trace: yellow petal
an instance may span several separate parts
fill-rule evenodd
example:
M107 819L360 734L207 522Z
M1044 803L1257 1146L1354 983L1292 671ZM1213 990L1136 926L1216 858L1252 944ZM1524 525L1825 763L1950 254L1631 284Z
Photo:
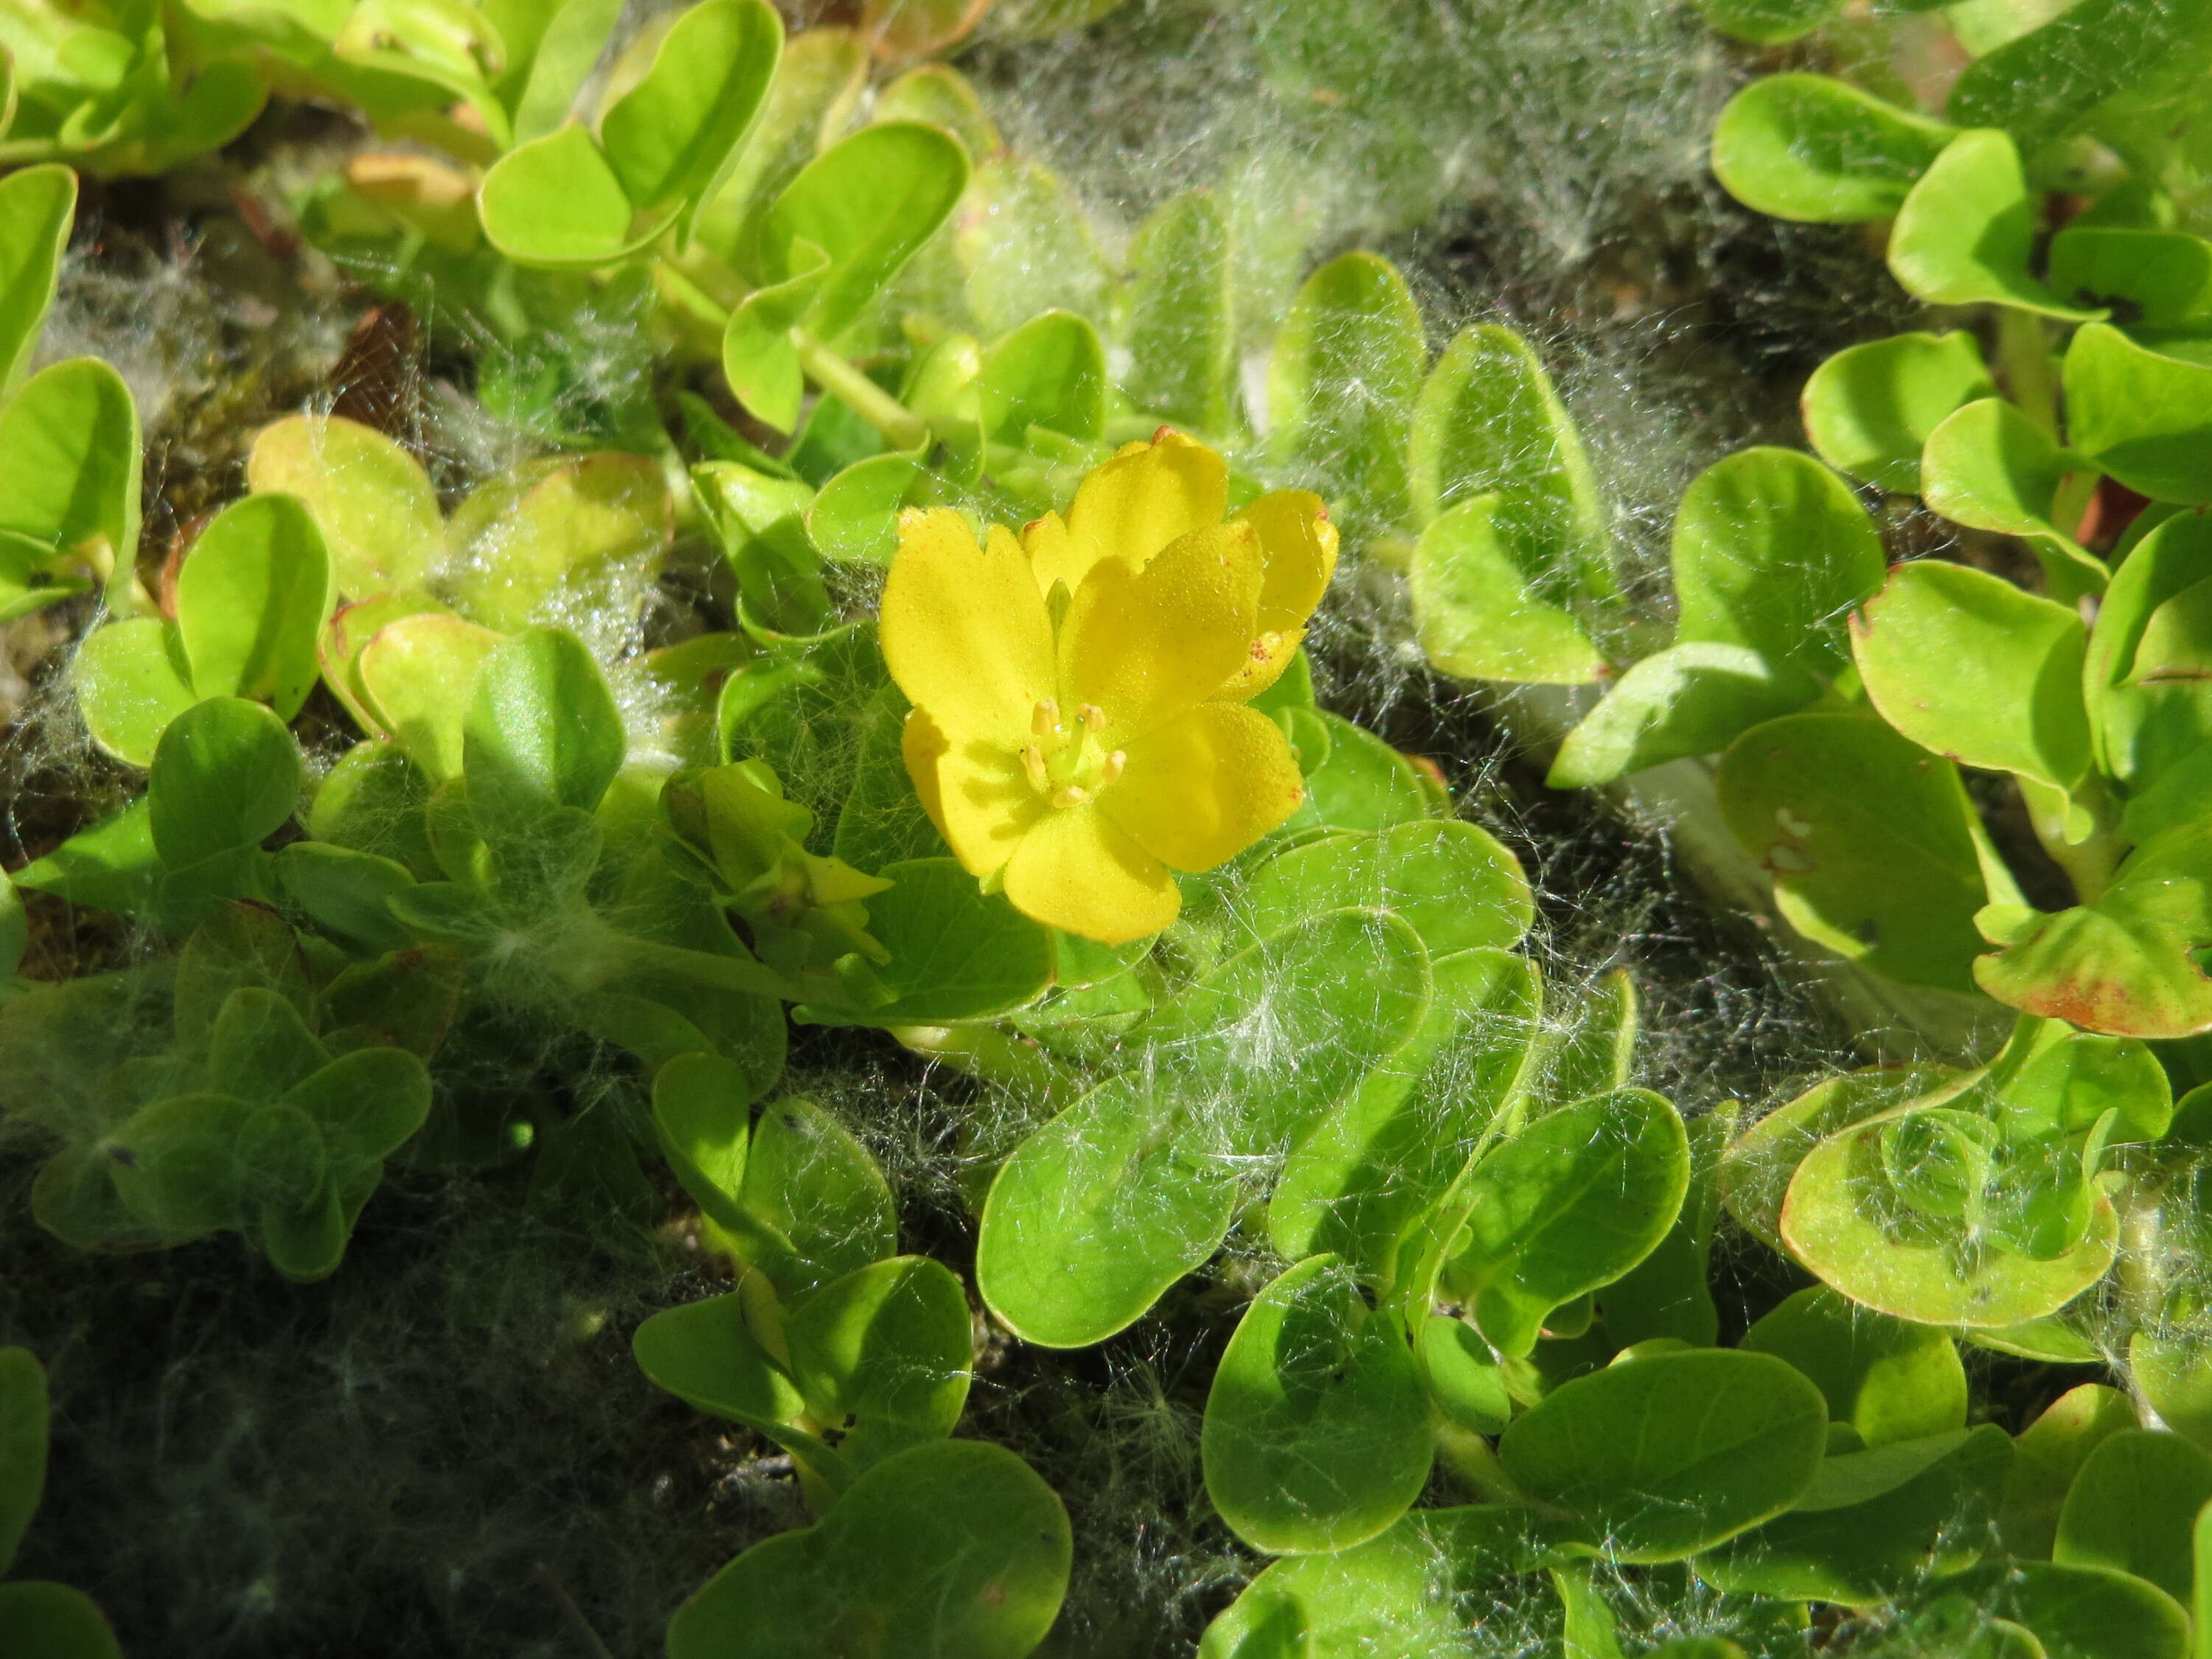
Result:
M1250 525L1226 524L1195 532L1175 542L1139 572L1115 559L1097 564L1073 596L1059 638L1062 683L1069 711L1096 704L1107 718L1100 737L1109 749L1144 735L1215 694L1249 659L1262 576L1259 537Z
M1237 703L1206 702L1126 748L1123 775L1101 795L1098 806L1148 853L1177 869L1199 872L1224 862L1288 819L1304 798L1299 769L1279 728L1268 717Z
M1265 579L1259 605L1259 627L1261 631L1289 634L1304 628L1326 592L1337 562L1339 538L1321 497L1303 490L1279 490L1261 497L1236 515L1236 522L1250 523L1258 532L1265 559Z
M1024 553L1010 532L993 526L985 548L979 549L964 520L949 507L902 515L897 550L886 580L878 632L887 666L902 691L955 740L977 737L1018 748L1029 741L1035 708L1055 691L1050 622Z
M1048 594L1054 580L1066 580L1071 592L1079 584L1079 577L1071 580L1066 573L1074 568L1074 556L1066 523L1058 513L1048 513L1023 526L1020 538L1036 578L1040 593Z
M1250 523L1259 534L1266 562L1258 614L1258 633L1246 662L1218 695L1229 701L1245 702L1273 684L1289 665L1303 641L1304 626L1326 591L1337 562L1339 538L1320 497L1306 491L1282 490L1261 497L1237 515L1233 522Z
M1174 921L1180 908L1180 893L1169 870L1091 805L1050 810L1024 836L1006 868L1005 891L1015 907L1038 921L1103 944L1117 945L1155 934Z
M1066 580L1073 592L1100 560L1112 557L1139 569L1181 536L1221 523L1227 506L1227 465L1207 447L1164 427L1150 443L1131 444L1089 474L1080 484L1067 517L1066 539L1048 546L1049 557L1033 548L1039 590L1048 592L1054 580Z
M1018 754L978 738L951 740L927 713L918 708L908 714L902 735L902 757L925 810L968 872L981 878L1004 866L1030 828L1049 809L1030 784Z

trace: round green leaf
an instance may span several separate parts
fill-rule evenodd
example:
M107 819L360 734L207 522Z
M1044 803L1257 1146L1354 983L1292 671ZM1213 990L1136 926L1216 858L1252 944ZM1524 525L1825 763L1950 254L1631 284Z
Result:
M1929 165L1903 202L1891 234L1887 258L1892 272L1909 293L1934 304L2001 303L2068 321L2082 321L2098 314L2065 304L2028 272L2037 228L2018 147L2003 131L1980 130L1960 132Z
M1129 252L1131 274L1123 303L1121 335L1130 361L1123 387L1138 406L1203 433L1225 432L1232 414L1231 383L1237 343L1233 313L1231 230L1228 210L1212 191L1194 189L1172 198L1155 210L1139 228Z
M1105 317L1114 277L1085 213L1060 179L1033 159L1010 155L983 161L976 169L955 234L955 250L966 275L969 306L986 337L1013 330L1043 312L1058 308L1087 317Z
M1973 334L1960 329L1944 334L1911 332L1848 348L1825 360L1808 379L1802 399L1808 438L1822 459L1840 471L1895 495L1920 494L1923 451L1931 432L1962 405L1994 396L1996 391Z
M1954 82L1948 101L1948 114L1961 125L2007 128L2032 149L2075 127L2109 101L2133 93L2154 107L2161 92L2170 95L2203 70L2212 46L2203 0L2085 0L1978 58Z
M1633 665L1562 742L1545 781L1553 788L1593 787L1668 762L1720 751L1752 727L1802 709L1820 696L1820 682L1802 669L1770 660L1751 648L1732 644L1688 642L1662 649Z
M902 1256L879 1261L823 1285L792 1313L784 1327L792 1375L814 1419L828 1427L848 1431L840 1446L856 1470L919 1439L949 1435L958 1421L968 1395L974 1356L969 1306L958 1279L928 1257Z
M462 732L470 805L487 834L495 824L526 824L561 806L586 811L597 806L620 769L628 745L621 714L595 661L576 637L562 629L533 627L490 651L477 673Z
M863 1473L818 1524L757 1544L717 1574L675 1611L667 1632L668 1659L841 1659L860 1651L881 1659L1025 1659L1052 1626L1065 1594L1073 1547L1060 1499L1014 1454L994 1444L945 1440L910 1449Z
M1428 365L1421 314L1395 264L1376 254L1354 251L1315 270L1300 289L1274 338L1267 380L1270 444L1279 467L1308 478L1358 526L1394 529L1409 527L1414 517L1406 465L1412 414Z
M81 356L54 364L32 377L0 410L0 528L37 541L58 553L86 553L97 564L128 568L138 545L142 463L138 416L131 393L114 369L100 360Z
M177 626L193 690L198 696L236 696L268 703L286 720L296 714L318 677L319 633L334 598L331 565L314 520L302 501L285 494L257 494L234 503L210 521L191 546L177 579Z
M1675 520L1671 556L1679 605L1678 642L1709 642L1747 647L1771 661L1832 677L1845 659L1843 619L1852 607L1878 590L1886 567L1879 536L1851 490L1834 472L1802 453L1756 447L1731 455L1700 473L1683 495Z
M647 213L677 202L694 205L713 191L727 173L763 104L781 56L783 32L781 17L764 0L703 0L679 15L664 35L645 76L605 110L599 132L605 159L629 204Z
M1920 467L1923 489L1930 508L1965 526L2019 537L2028 542L2044 567L2047 587L2053 597L2065 603L2103 590L2107 578L2104 566L2051 520L2055 497L2065 476L2083 465L2078 458L2057 446L2014 405L1999 398L1989 398L1965 405L1942 421L1928 436Z
M1944 1434L1965 1426L1968 1382L1955 1343L1945 1331L1907 1323L1854 1304L1823 1285L1796 1291L1753 1324L1741 1346L1785 1359L1820 1387L1827 1402L1829 1421L1850 1425L1863 1445L1872 1447Z
M71 680L88 731L101 750L128 765L147 767L167 725L198 701L182 672L173 629L158 617L136 617L106 625L87 636L71 665Z
M1389 1315L1370 1310L1353 1276L1338 1258L1322 1255L1299 1263L1274 1281L1247 1310L1215 1372L1206 1408L1200 1449L1207 1492L1225 1522L1244 1540L1278 1554L1344 1549L1380 1534L1407 1510L1425 1482L1433 1456L1432 1432L1422 1383L1403 1330Z
M61 256L74 220L78 192L76 176L70 168L52 163L19 169L0 182L0 396L13 389L35 345L53 295Z
M36 1659L123 1659L123 1651L100 1607L80 1591L56 1582L19 1580L0 1586L0 1628L8 1631L13 1648Z
M604 451L522 471L484 486L462 502L453 514L449 531L457 563L443 585L459 611L476 623L505 632L520 629L544 611L549 600L565 592L586 604L617 603L657 573L672 538L674 513L669 489L659 463L643 456Z
M2122 483L2154 499L2197 506L2212 503L2212 366L2151 350L2106 324L2090 323L2076 331L2066 354L2063 373L2070 445Z
M2005 1659L2039 1654L2045 1659L2183 1659L2188 1650L2189 1623L2185 1610L2161 1589L2130 1575L2102 1567L2034 1562L1993 1561L1940 1583L1941 1598L1931 1611L1951 1618L1935 1621L1916 1650L1942 1651L2000 1620L2028 1631L2040 1646L2005 1650ZM1922 1632L1908 1626L1907 1638Z
M1689 1148L1681 1119L1670 1103L1646 1091L1625 1088L1549 1113L1505 1141L1476 1166L1467 1185L1466 1244L1446 1266L1446 1284L1467 1300L1478 1327L1502 1354L1526 1356L1553 1309L1613 1282L1651 1252L1674 1224L1689 1186Z
M936 1025L998 1016L1035 1001L1052 982L1052 943L1046 929L1015 909L1002 894L981 894L974 878L951 858L910 860L884 866L878 873L894 885L867 900L869 933L891 956L877 974L891 1000L873 1007L854 1010L808 1005L798 1011L804 1023Z
M1522 939L1534 916L1533 899L1516 860L1488 832L1460 820L1425 820L1370 834L1347 831L1309 842L1273 858L1255 874L1241 897L1242 917L1254 933L1265 937L1307 917L1350 906L1389 910L1412 925L1433 957L1476 947L1509 947Z
M1971 1246L1898 1217L1881 1158L1883 1127L1895 1114L1833 1135L1804 1159L1792 1180L1780 1219L1780 1232L1790 1252L1834 1289L1857 1303L1904 1320L1927 1324L1988 1328L2019 1324L2055 1311L2098 1282L2116 1254L2117 1222L2109 1200L2096 1196L2086 1233L2073 1248L2050 1260L2031 1260L1979 1241Z
M1898 212L1915 181L1929 167L1957 130L1884 101L1840 80L1809 74L1784 74L1757 79L1732 99L1717 119L1711 142L1711 169L1731 195L1758 211L1805 222L1848 223L1889 218Z
M2121 1430L2138 1427L2136 1407L2125 1395L2104 1384L2085 1383L2069 1390L2046 1407L2018 1437L1997 1522L2005 1549L2020 1559L2049 1559L2056 1535L2059 1513L2083 1463L2097 1445Z
M1843 9L1842 0L1698 0L1698 9L1717 29L1735 38L1759 45L1774 45L1793 40L1820 27Z
M49 1403L45 1369L28 1348L14 1346L0 1349L0 1574L13 1562L22 1536L40 1501L44 1491L48 1453Z
M1187 1105L1173 1091L1134 1074L1124 1074L1099 1085L1024 1140L998 1172L984 1207L976 1246L977 1288L994 1313L1023 1340L1047 1346L1075 1348L1102 1340L1141 1316L1168 1286L1206 1261L1226 1236L1238 1185L1235 1167L1194 1149L1187 1127Z
M738 1197L738 1207L788 1245L790 1259L760 1261L787 1301L804 1295L823 1284L888 1257L896 1249L896 1218L890 1190L873 1157L841 1123L812 1101L791 1096L763 1109L754 1128Z
M1461 502L1436 517L1419 538L1408 572L1416 629L1424 654L1434 668L1453 676L1528 684L1581 684L1599 678L1606 660L1568 605L1543 595L1539 581L1548 550L1499 494L1486 494Z
M1964 990L1972 987L1971 963L1984 947L1972 921L1987 893L1974 842L1974 818L1954 770L1877 721L1856 714L1801 714L1774 720L1745 733L1723 757L1717 781L1722 809L1738 842L1774 874L1778 907L1793 927L1813 940L1900 982Z
M284 493L303 501L323 536L337 592L351 599L421 589L444 552L444 529L434 489L421 466L397 442L374 428L341 416L300 415L279 420L258 434L247 461L247 483L255 493Z
M1032 425L1083 441L1100 437L1105 421L1108 375L1105 348L1090 319L1072 312L1049 309L1032 318L984 352L980 387L981 424L986 437L996 442L1021 444Z
M434 784L460 775L465 762L464 731L477 680L485 661L504 641L500 635L449 614L433 612L406 615L378 629L358 650L353 678L375 726L390 735L406 758Z
M2058 1516L2051 1558L2056 1562L2114 1568L2154 1584L2186 1606L2195 1595L2194 1524L2198 1513L2212 1502L2212 1456L2175 1434L2126 1427L2101 1440L2083 1461Z
M1786 1364L1768 1356L1723 1350L1692 1350L1641 1358L1563 1383L1509 1426L1498 1443L1498 1456L1508 1474L1532 1497L1581 1516L1600 1529L1610 1559L1630 1563L1674 1560L1708 1548L1790 1508L1810 1489L1822 1461L1827 1414L1819 1389Z
M2081 306L2126 311L2132 327L2197 330L2212 322L2212 243L2198 237L2166 230L2071 223L2052 239L2047 281L2056 292Z
M160 738L149 770L148 797L152 836L163 863L173 875L206 860L254 848L290 818L299 804L303 776L297 746L282 720L263 706L233 698L215 698L196 704L173 720Z
M611 264L647 245L666 228L678 209L674 204L645 215L635 209L613 165L585 126L570 124L507 153L488 172L479 190L478 204L485 236L497 250L520 264L551 268L591 267Z
M2089 729L2081 690L2087 635L2078 610L2026 592L2002 579L1962 565L1925 559L1898 568L1883 590L1850 619L1853 652L1870 700L1892 726L1924 747L1966 766L2012 772L2065 793L2077 787L2090 767Z

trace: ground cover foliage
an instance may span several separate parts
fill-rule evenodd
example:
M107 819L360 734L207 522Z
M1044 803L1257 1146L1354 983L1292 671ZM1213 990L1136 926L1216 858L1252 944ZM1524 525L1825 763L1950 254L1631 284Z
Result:
M180 3L0 14L0 599L12 685L0 1093L0 1628L25 1652L1369 1656L2161 1656L2212 1652L2212 1442L2201 1176L2212 1135L2201 509L2212 502L2212 19L2180 0L1910 6L876 0L857 6Z

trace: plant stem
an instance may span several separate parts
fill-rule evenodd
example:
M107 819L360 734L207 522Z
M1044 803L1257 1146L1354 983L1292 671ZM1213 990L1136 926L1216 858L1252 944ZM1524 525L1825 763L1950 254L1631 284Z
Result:
M894 451L914 451L927 444L929 427L846 359L795 326L788 336L806 374L826 392L838 398L877 430Z
M2010 395L2024 414L2054 443L2058 442L2058 380L2052 363L2046 326L2040 318L2010 306L2000 307L1998 331L1998 358Z

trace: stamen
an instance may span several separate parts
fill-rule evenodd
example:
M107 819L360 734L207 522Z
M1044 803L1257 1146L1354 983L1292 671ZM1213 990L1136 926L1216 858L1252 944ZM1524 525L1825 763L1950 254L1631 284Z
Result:
M1032 745L1022 749L1021 757L1028 778L1033 787L1041 792L1048 787L1048 779L1043 754L1038 747Z
M1055 700L1048 698L1038 701L1033 712L1032 725L1033 733L1041 738L1053 736L1060 730L1060 712Z
M1052 797L1052 804L1056 807L1069 807L1087 803L1092 797L1091 791L1079 786L1069 785L1057 791Z
M1116 749L1108 756L1099 769L1098 782L1100 787L1113 784L1122 774L1126 763L1126 752Z
M1103 726L1107 719L1104 713L1097 705L1087 703L1080 706L1079 712L1079 720L1087 728L1095 731Z

